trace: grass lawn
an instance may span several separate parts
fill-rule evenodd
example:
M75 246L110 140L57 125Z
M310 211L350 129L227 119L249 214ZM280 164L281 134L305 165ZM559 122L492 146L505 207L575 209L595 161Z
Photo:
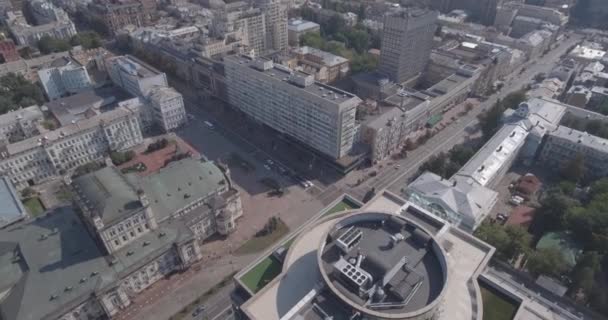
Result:
M35 217L43 213L44 212L44 208L40 200L36 197L32 197L24 201L23 204L31 216Z
M338 203L332 208L322 215L328 215L343 211L355 209L359 208L359 206L346 199L344 199Z
M272 245L286 234L288 233L289 229L283 222L279 220L276 228L272 233L262 236L253 238L244 243L244 244L235 251L235 254L240 255L254 253L261 251L267 248Z
M492 289L487 287L480 283L480 286L483 304L483 320L512 320L519 306L514 302L496 292L496 291Z
M255 293L262 289L266 284L273 280L276 276L280 274L282 266L278 261L273 258L269 256L258 264L248 272L241 277L241 281L253 292Z

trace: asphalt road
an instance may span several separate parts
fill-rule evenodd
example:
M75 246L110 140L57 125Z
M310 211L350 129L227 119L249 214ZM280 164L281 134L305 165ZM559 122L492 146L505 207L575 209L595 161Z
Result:
M519 90L533 79L536 74L549 72L561 56L571 46L581 40L581 36L573 34L570 38L560 43L558 47L552 50L538 61L531 61L527 63L525 72L519 73L520 67L511 76L506 79L506 83L501 91L491 96L484 102L428 140L424 145L408 153L407 158L394 162L392 166L376 170L378 174L356 187L349 186L343 179L334 185L324 189L320 197L325 204L330 202L345 192L362 199L366 192L372 187L378 190L389 188L395 192L399 192L416 172L419 166L432 155L444 151L448 151L453 145L463 142L470 132L474 132L478 123L477 116L494 104L498 98L504 98L507 94ZM237 141L249 152L258 152L268 159L272 159L276 163L280 163L275 157L262 150L228 128L220 125L212 115L200 108L196 108L194 102L186 97L184 97L189 106L188 111L196 115L197 121L212 120L215 126L215 130L219 130L233 142ZM204 315L201 319L222 320L232 319L230 293L234 287L232 283L208 299L204 304L206 308ZM395 169L398 164L401 168Z
M519 90L532 81L535 75L548 72L553 68L560 57L570 47L583 38L577 35L573 35L568 39L562 42L559 46L537 61L531 61L526 64L526 69L523 73L519 73L520 67L506 79L506 83L500 92L494 94L464 116L445 128L426 142L423 146L409 152L407 158L394 162L392 166L377 170L377 175L367 180L359 186L343 188L335 191L339 194L346 192L361 199L369 189L374 188L378 190L388 188L392 191L398 192L405 186L417 171L419 166L431 156L440 152L447 152L453 145L464 142L470 132L474 132L478 123L477 116L492 106L498 98L502 99L508 94ZM394 170L395 165L400 165L400 169Z

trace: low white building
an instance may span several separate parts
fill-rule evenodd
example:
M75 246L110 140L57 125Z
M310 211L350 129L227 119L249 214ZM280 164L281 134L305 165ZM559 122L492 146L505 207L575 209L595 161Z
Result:
M174 130L184 125L187 121L187 117L184 105L183 96L173 88L169 87L159 87L161 86L151 89L148 97L152 115L155 123L156 123L166 132Z
M65 96L74 94L91 87L92 83L87 70L85 66L83 66L72 60L68 59L66 64L62 66L46 68L38 71L38 77L49 100L54 100Z
M535 159L544 137L550 132L558 128L559 123L566 111L565 107L558 103L550 100L534 98L521 104L516 111L507 110L504 115L504 125L464 166L449 179L444 179L432 173L426 172L407 187L408 196L411 201L424 207L437 216L470 231L475 230L487 216L497 201L498 195L493 189L517 159L525 164L531 164Z
M186 114L182 95L168 85L166 74L156 69L132 56L128 55L109 58L106 63L110 77L115 84L130 93L142 99L145 103L144 108L141 110L143 122L146 123L150 121L165 131L171 131L178 128L187 122Z

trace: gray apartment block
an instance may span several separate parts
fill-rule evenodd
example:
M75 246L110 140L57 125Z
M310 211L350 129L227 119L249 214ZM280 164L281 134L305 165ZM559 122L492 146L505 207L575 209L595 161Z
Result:
M415 76L423 71L429 60L438 14L437 12L417 9L399 9L387 13L384 19L384 26L379 71L389 77L391 81L401 83Z
M542 150L540 153L540 162L551 168L561 168L579 156L583 158L585 167L585 172L586 176L595 178L608 176L608 140L587 133L562 126L547 134L546 138L543 143Z
M349 154L353 146L356 130L355 115L357 106L361 101L358 97L336 88L314 81L313 76L292 70L280 65L274 65L272 61L241 56L225 57L225 72L229 103L255 119L333 159L339 159Z

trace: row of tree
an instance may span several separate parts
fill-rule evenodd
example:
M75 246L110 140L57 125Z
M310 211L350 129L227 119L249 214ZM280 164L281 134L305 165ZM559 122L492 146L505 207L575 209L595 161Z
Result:
M475 154L476 150L470 146L464 145L455 145L448 153L442 152L432 156L424 163L419 168L419 173L422 173L426 171L432 172L448 180L452 176Z
M521 103L527 100L525 91L521 90L522 91L516 91L509 94L502 100L498 99L494 105L488 110L478 116L479 121L483 136L486 141L490 139L501 127L501 121L504 111L508 109L517 109L520 104Z
M66 51L72 49L72 47L80 45L85 49L91 49L100 47L103 43L100 35L93 31L83 31L74 36L70 39L61 39L48 36L45 36L40 39L37 44L38 48L42 54L49 54L49 53Z

